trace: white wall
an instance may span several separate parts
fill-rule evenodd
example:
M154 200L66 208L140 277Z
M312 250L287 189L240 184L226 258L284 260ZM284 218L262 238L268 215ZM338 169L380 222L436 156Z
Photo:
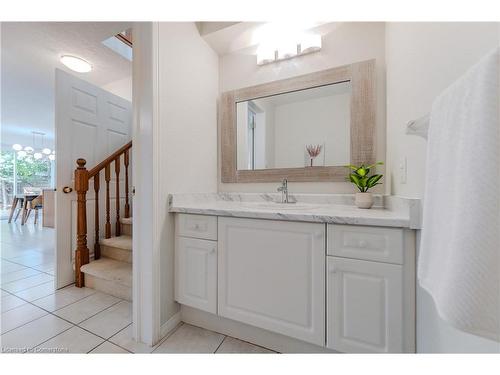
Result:
M132 102L132 76L126 77L122 79L105 84L101 88L127 100Z
M377 160L385 160L385 23L343 23L336 29L327 35L323 36L323 46L320 52L277 63L260 66L256 65L256 55L246 50L225 55L220 58L220 88L222 92L305 74L351 63L375 58L377 65ZM355 192L355 188L350 184L342 182L320 182L316 183L289 183L291 192L341 193L348 193ZM277 183L229 184L219 183L219 191L262 192L276 191Z
M179 192L217 192L217 109L218 87L218 56L200 36L195 23L159 23L159 103L160 107L159 116L160 127L158 143L162 146L159 151L160 174L159 179L160 188L164 194L157 204L164 220L159 223L161 234L159 241L161 262L161 323L164 323L177 312L179 307L174 301L174 234L173 215L167 212L167 194Z
M429 112L434 98L490 50L499 44L499 24L489 23L388 23L386 27L387 99L387 171L392 180L391 186L392 194L413 197L422 197L424 188L426 141L418 137L405 135L405 125L408 120L417 118ZM422 288L417 289L417 351L422 352L500 352L499 344L494 342L464 333L453 328L439 318L431 298ZM406 184L401 184L398 173L398 164L403 157L407 157L408 175Z

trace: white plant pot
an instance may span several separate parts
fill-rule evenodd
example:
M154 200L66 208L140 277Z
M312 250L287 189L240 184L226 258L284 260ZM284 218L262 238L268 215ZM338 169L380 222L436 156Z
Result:
M355 196L355 205L359 208L366 209L370 209L373 205L374 201L372 193L368 193L366 192L364 193L356 193Z

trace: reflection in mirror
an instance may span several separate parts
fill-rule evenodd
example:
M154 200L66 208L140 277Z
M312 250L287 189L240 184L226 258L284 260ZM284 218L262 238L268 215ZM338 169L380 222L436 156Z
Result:
M239 102L236 106L237 138L237 170L250 170L284 168L298 168L316 166L342 166L350 163L350 117L351 83L348 81L329 85Z

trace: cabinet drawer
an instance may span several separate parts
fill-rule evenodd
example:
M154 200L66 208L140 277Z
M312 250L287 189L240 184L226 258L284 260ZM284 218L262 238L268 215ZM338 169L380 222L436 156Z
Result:
M217 240L217 217L215 216L196 215L188 214L176 214L176 235L195 238L214 240Z
M403 264L403 252L404 248L403 235L403 229L363 226L357 226L328 224L328 239L327 254L341 257L384 262L398 264Z

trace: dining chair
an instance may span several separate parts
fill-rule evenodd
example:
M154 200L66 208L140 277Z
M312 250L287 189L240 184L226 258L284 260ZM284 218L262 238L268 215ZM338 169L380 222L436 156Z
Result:
M11 206L11 210L9 216L8 223L11 223L13 216L14 218L14 222L16 222L20 214L23 210L24 202L24 197L18 196L14 196L13 201ZM17 208L17 212L16 214L16 210Z
M33 209L35 212L35 217L34 224L36 225L38 222L39 214L39 210L44 208L43 207L43 197L44 196L40 195L28 201L27 199L27 203L28 205L26 214L23 223L24 224L26 223Z

